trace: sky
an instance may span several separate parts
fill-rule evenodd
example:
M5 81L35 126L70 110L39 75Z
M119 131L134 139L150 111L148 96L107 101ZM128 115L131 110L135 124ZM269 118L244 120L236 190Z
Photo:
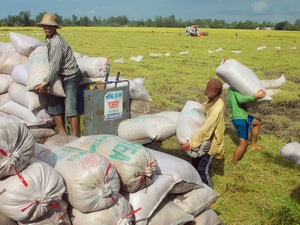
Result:
M18 15L22 11L30 11L32 20L39 14L44 12L55 13L65 18L72 18L72 14L79 18L86 16L91 19L95 16L98 18L106 19L110 17L125 16L130 20L145 20L150 19L154 20L156 16L168 17L174 15L176 20L191 21L195 19L221 19L228 23L236 21L244 21L249 20L260 23L264 21L269 22L276 23L284 21L288 21L293 24L295 20L300 19L300 0L108 0L104 1L98 0L53 0L49 1L33 0L1 0L0 15L0 19L4 19L9 15Z

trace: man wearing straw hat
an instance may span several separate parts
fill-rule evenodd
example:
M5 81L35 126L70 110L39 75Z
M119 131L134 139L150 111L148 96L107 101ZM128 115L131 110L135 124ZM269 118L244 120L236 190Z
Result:
M56 16L53 14L45 14L40 22L36 26L42 27L46 36L45 38L48 50L49 70L48 76L44 80L44 82L36 87L37 92L46 93L49 86L54 80L57 75L61 78L63 87L66 94L66 98L50 95L48 105L47 111L53 118L58 130L58 134L67 134L64 123L64 117L68 118L70 122L72 136L80 136L80 121L77 109L77 95L79 84L82 78L82 75L71 48L63 38L57 33L57 29L61 27L56 23Z

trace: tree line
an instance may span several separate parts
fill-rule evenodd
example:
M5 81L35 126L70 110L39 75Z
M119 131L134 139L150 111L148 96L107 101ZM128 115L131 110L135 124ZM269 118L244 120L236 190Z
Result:
M60 15L56 14L58 24L65 26L112 26L147 27L173 27L184 28L192 25L193 24L197 24L200 26L198 27L215 28L242 29L271 28L277 30L300 30L300 19L295 20L294 25L287 21L283 21L276 23L266 22L258 23L250 20L242 21L236 21L229 23L225 22L225 20L217 19L197 19L186 21L180 19L176 19L174 14L167 17L157 16L153 19L149 18L145 20L130 20L125 16L121 16L111 17L104 19L100 17L95 16L92 18L86 17L88 16L80 17L74 15L70 18L64 18ZM6 18L0 19L0 26L35 26L39 22L40 22L43 16L47 12L41 12L33 19L30 11L22 11L17 15L10 15Z

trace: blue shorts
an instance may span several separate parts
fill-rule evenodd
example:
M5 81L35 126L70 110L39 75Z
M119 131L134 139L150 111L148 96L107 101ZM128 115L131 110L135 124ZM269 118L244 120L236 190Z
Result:
M238 138L243 138L244 140L248 140L248 132L251 131L252 127L252 125L251 125L254 119L254 117L250 115L248 115L248 119L247 120L243 119L233 119L232 121L236 129L238 134Z
M66 97L60 97L52 95L49 98L47 112L51 115L60 115L64 114L65 117L70 117L78 115L78 109L77 105L78 95L78 91L79 85L82 79L82 76L80 70L78 74L72 78L63 80L62 83L64 91L65 91Z

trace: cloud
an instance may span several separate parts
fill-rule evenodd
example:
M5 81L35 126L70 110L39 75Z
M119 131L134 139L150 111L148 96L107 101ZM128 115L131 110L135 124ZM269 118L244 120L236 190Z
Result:
M257 1L255 2L251 5L252 7L253 12L259 14L266 12L268 8L268 5L266 0L261 0L263 1Z

